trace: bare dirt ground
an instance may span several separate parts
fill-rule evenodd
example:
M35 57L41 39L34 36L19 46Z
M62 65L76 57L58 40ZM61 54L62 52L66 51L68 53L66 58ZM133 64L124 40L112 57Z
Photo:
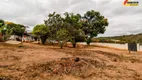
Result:
M94 46L86 46L80 45L76 48L72 48L69 46L62 49L61 48L60 50L58 46L52 46L46 45L44 46L36 44L24 43L23 45L25 46L17 45L9 45L0 43L0 80L142 80L142 54L141 52L128 54L130 53L128 51L109 48L100 47Z

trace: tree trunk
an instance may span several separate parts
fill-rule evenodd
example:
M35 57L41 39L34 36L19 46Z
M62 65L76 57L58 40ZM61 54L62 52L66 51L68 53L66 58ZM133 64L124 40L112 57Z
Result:
M0 32L0 42L2 42L2 34Z
M86 39L88 40L86 41L87 45L91 45L90 44L92 41L93 36L92 38L92 36Z
M45 44L47 37L45 36L41 36L41 41L43 45Z
M76 48L76 43L71 44L73 45L73 48Z
M60 47L62 50L63 46L63 42L61 41L59 41Z
M86 42L88 46L89 44L90 46L91 41L90 37L89 40L88 38Z
M76 40L74 39L73 38L72 43L73 48L76 48Z

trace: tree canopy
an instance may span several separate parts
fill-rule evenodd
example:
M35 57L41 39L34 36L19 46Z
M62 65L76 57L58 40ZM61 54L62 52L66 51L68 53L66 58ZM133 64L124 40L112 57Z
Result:
M10 23L9 23L4 27L7 34L13 35L17 35L22 36L22 35L25 31L25 26L20 24Z
M106 18L100 14L100 13L93 10L89 11L87 11L84 15L82 19L82 28L85 33L87 36L87 44L90 44L92 38L98 35L99 34L103 34L105 32L106 28L107 25L108 27L108 22Z
M66 23L68 32L71 34L69 34L70 36L70 40L72 43L73 47L76 47L77 38L80 36L83 36L83 32L81 28L81 22L80 24L81 16L80 14L67 13L67 12L63 14L65 15L64 22Z
M50 39L56 39L56 32L62 28L63 26L63 20L60 14L56 14L54 11L53 13L48 15L49 18L46 20L45 21L45 25L49 27L50 34L49 32L50 35L49 36Z
M61 14L58 14L54 12L53 13L48 15L48 19L44 20L45 24L46 25L39 25L35 26L34 31L33 29L34 34L38 34L39 36L43 35L47 36L48 34L48 39L50 40L65 41L67 40L71 42L74 48L75 46L76 48L76 43L79 41L86 41L88 45L91 43L92 38L97 36L99 34L103 34L106 30L107 25L108 27L108 20L98 12L93 10L89 11L88 11L82 16L79 14L70 13L66 12L61 16ZM62 47L61 45L60 47Z
M3 36L3 40L7 40L10 36L11 35L17 35L22 36L25 31L26 26L25 28L25 26L21 24L17 24L15 23L2 20L0 20L0 32Z
M49 31L49 28L43 24L39 24L41 25L36 25L33 30L33 34L34 34L39 37L40 37L40 38L42 42L42 44L45 44Z

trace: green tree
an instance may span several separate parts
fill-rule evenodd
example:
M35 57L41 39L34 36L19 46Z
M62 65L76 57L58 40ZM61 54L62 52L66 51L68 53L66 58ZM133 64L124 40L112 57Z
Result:
M0 33L2 34L3 27L5 22L3 21L5 20L0 19Z
M0 19L0 29L3 25L4 26L5 23L4 20Z
M36 25L33 30L33 34L38 35L36 36L40 37L42 44L45 44L47 37L49 34L49 28L43 24L39 24L41 25Z
M23 36L24 33L26 29L26 26L25 26L21 24L17 24L15 31L16 34L22 36Z
M62 50L62 48L65 42L66 43L69 39L69 32L65 29L61 29L57 31L56 36L56 37L59 42L60 47Z
M80 22L81 18L80 14L76 14L70 13L70 14L66 12L66 13L63 14L65 15L64 22L66 26L67 31L68 30L70 38L70 42L71 41L74 48L76 47L77 40L79 36L83 36L84 33L81 28L81 23Z
M25 26L20 24L16 24L11 22L6 23L2 28L1 31L3 36L3 40L7 40L10 36L11 35L15 35L22 36L22 35L25 31Z
M82 17L82 22L81 20L82 24L82 28L85 33L86 37L87 37L86 40L87 44L90 45L92 38L98 35L99 34L103 34L105 32L106 28L107 25L108 27L108 22L106 18L100 14L100 13L93 10L89 11L87 11L84 15L84 17Z
M24 25L12 23L8 24L5 26L5 28L7 32L7 34L14 35L19 35L20 36L24 33L25 29Z
M0 19L0 41L2 41L3 28L4 24L4 20Z
M48 15L49 18L46 20L45 21L45 25L49 27L50 34L49 32L50 36L49 34L49 39L54 40L56 40L56 32L62 28L63 28L63 19L60 14L56 14L55 12L53 13Z

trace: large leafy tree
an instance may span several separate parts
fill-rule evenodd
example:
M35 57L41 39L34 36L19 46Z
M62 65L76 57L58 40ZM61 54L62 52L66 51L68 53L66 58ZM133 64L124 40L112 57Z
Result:
M25 26L20 24L16 24L12 22L5 22L5 25L1 27L1 31L3 36L3 40L7 40L10 36L11 35L17 35L22 36L22 35L25 31Z
M34 34L39 37L40 37L42 44L45 44L47 38L49 34L49 28L43 24L39 24L41 25L36 25L33 30L33 34Z
M60 14L56 14L54 11L53 13L48 15L49 18L46 20L45 21L46 26L49 26L49 30L50 34L48 40L57 40L59 43L61 49L66 41L67 42L69 39L69 34L66 28L65 21L64 23L64 19Z
M67 27L68 33L69 31L70 41L71 41L74 48L76 47L77 40L79 36L84 36L84 33L81 28L81 23L80 22L81 18L80 14L66 13L68 12L64 13L65 17L64 20L65 24Z
M108 22L106 18L100 14L100 13L93 10L89 11L87 11L82 18L82 22L81 20L82 24L82 28L86 35L86 41L88 45L91 43L91 39L99 34L103 34L105 32L106 28L107 25L108 27Z
M54 40L56 40L56 32L62 28L63 26L63 19L60 14L56 14L55 12L53 13L48 15L49 18L46 20L45 21L45 25L49 27L50 35L49 34L49 39Z
M16 24L11 22L11 23L6 24L5 28L4 26L6 33L6 34L13 35L17 35L22 36L22 34L23 34L25 30L25 26L20 24Z

